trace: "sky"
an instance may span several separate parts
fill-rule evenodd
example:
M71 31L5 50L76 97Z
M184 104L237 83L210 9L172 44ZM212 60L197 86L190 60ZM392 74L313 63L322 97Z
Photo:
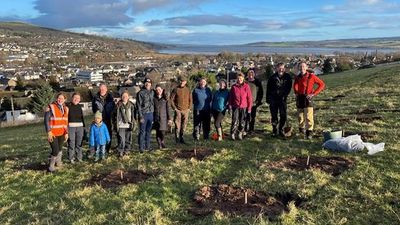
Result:
M285 41L303 41L400 36L400 0L298 0L294 1L284 0L273 1L263 0L121 0L0 0L0 21L21 21L41 26L83 33L133 39L137 40L161 43L180 44L216 44L220 45L231 44L241 44L264 41L268 42Z

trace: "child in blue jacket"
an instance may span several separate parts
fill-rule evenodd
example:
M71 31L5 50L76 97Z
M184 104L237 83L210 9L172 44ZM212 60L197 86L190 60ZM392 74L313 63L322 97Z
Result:
M100 158L104 160L106 157L105 150L106 144L110 143L110 137L109 132L106 125L102 122L102 115L99 111L95 113L95 118L90 128L89 144L91 149L95 149L95 161L98 161Z

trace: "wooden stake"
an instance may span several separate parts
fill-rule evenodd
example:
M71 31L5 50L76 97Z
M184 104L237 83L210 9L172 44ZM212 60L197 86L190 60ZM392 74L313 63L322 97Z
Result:
M120 174L121 182L123 179L123 172L124 171L120 170Z
M248 198L247 200L248 194L246 190L245 192L245 204L247 204L248 200Z
M308 154L306 166L308 167L309 165L310 156Z
M197 157L197 151L195 147L194 152L194 156Z

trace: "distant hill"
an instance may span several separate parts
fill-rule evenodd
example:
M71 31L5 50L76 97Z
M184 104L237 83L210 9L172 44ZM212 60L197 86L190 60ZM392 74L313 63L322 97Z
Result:
M354 39L342 39L334 40L312 41L302 41L280 42L258 42L246 44L243 46L262 47L291 47L314 48L376 48L383 49L381 48L396 49L400 49L400 37L386 37L382 38L376 38Z
M116 51L123 49L133 51L139 53L151 52L158 46L155 44L138 41L125 39L119 39L103 36L91 35L58 30L55 29L42 27L20 22L0 22L0 35L11 36L12 40L21 45L27 47L39 48L46 47L47 44L59 43L68 40L77 43L89 43L93 45L102 46L103 50Z

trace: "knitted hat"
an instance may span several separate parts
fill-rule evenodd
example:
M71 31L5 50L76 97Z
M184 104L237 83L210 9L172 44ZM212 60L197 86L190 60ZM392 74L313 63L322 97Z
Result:
M145 78L143 83L145 84L146 83L152 83L151 79L149 78Z
M102 119L102 113L99 111L97 111L94 116L96 118L98 118Z

